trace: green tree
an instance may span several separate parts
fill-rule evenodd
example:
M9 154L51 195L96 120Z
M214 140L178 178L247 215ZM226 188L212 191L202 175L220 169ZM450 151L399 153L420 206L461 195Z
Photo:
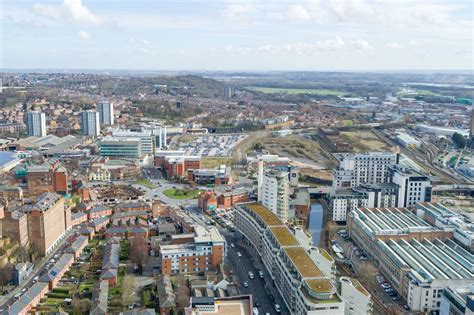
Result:
M466 139L460 134L456 132L452 135L452 140L456 147L460 148L464 148L466 145Z

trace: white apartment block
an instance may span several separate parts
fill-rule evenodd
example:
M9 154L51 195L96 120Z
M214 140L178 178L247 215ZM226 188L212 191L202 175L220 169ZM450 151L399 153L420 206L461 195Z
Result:
M82 131L83 135L86 136L91 136L96 137L100 135L100 128L99 113L96 111L92 110L88 110L81 113Z
M302 245L285 224L272 212L260 204L254 203L237 205L234 218L237 231L244 241L248 243L254 253L260 256L267 271L274 283L284 303L291 314L303 315L307 314L311 315L322 314L332 315L345 314L345 303L339 295L330 277L324 274L314 261L307 247ZM324 254L329 257L326 262L333 259L326 253Z
M431 194L432 186L429 178L421 173L410 169L403 168L396 166L392 166L390 169L391 181L399 186L397 202L397 207L411 207L420 202L431 202Z
M397 206L398 186L392 183L385 183L383 184L370 184L364 185L350 189L340 189L330 194L330 205L332 220L340 222L346 221L347 213L361 207L375 208L379 207L388 208Z
M358 280L345 277L341 277L339 283L340 289L339 293L345 302L345 315L362 315L371 314L373 311L373 307L369 292L364 288Z
M277 155L259 155L255 158L248 158L248 164L252 165L257 164L257 189L258 201L261 202L262 194L262 189L264 173L266 168L270 166L281 165L288 165L290 160L286 157L280 157Z
M280 219L284 221L289 219L289 186L288 173L272 169L265 171L263 178L262 189L262 204L276 214Z
M106 125L113 125L114 123L114 107L113 103L105 101L101 101L98 105L98 107L100 123Z
M28 136L43 137L45 137L47 133L46 124L46 118L45 113L42 113L37 111L33 111L31 112L27 112L26 115L26 122L27 132Z
M337 189L344 188L349 188L362 185L363 184L377 184L389 182L389 167L398 164L398 154L389 152L367 152L363 153L343 153L335 155L339 162L339 166L333 170L333 188Z

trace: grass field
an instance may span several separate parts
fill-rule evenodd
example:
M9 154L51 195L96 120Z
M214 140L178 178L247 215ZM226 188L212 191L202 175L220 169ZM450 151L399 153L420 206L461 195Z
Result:
M163 191L163 194L168 197L174 199L182 200L189 199L195 199L199 196L200 190L185 190L173 188L170 188Z
M349 131L341 132L341 138L345 141L353 145L354 151L358 152L370 150L377 151L381 151L389 149L387 145L383 142L372 132L368 130L360 130L356 131Z
M139 179L137 182L137 184L147 187L150 189L154 189L157 187L147 179Z
M269 94L285 93L290 94L308 94L323 95L342 96L349 93L334 90L322 89L309 89L287 88L282 88L260 87L247 87L250 89L254 91Z
M202 157L201 160L201 168L206 169L213 169L219 167L219 166L225 164L223 165L231 166L233 163L233 159L230 157Z

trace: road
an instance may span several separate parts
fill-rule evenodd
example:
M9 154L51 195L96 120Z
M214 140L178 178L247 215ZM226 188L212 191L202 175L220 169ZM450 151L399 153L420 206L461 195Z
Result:
M73 235L77 229L73 228L65 234L62 239L60 243L57 244L54 250L45 257L38 263L35 266L33 271L26 279L22 281L20 285L11 290L10 293L4 296L0 296L1 309L5 309L9 306L15 301L13 296L25 288L30 288L33 284L33 279L37 276L41 276L45 269L46 264L52 259L54 255L62 253L69 245L67 239Z
M228 253L226 261L236 282L239 283L241 292L245 294L252 294L255 308L257 302L259 305L259 314L277 314L274 307L274 302L271 298L266 288L267 286L264 280L268 279L268 275L264 271L266 279L260 279L258 275L258 268L255 268L256 264L249 255L244 247L240 246L236 239L232 237L230 233L225 233L225 237L228 245ZM253 280L249 278L248 274L249 270L253 272L255 276ZM245 288L243 284L246 281L249 287ZM284 308L281 314L288 314ZM242 253L240 257L236 254L239 252ZM234 244L234 249L229 245ZM285 307L281 303L280 306Z

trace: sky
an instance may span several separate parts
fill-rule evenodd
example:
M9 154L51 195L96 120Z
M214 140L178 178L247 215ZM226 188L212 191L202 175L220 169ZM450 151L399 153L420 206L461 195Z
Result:
M232 71L271 70L341 71L394 70L472 70L474 61L473 48L473 2L469 0L310 0L306 1L290 0L237 0L233 1L205 0L59 0L52 1L28 0L0 0L0 41L0 68L14 68L152 70L228 70Z

